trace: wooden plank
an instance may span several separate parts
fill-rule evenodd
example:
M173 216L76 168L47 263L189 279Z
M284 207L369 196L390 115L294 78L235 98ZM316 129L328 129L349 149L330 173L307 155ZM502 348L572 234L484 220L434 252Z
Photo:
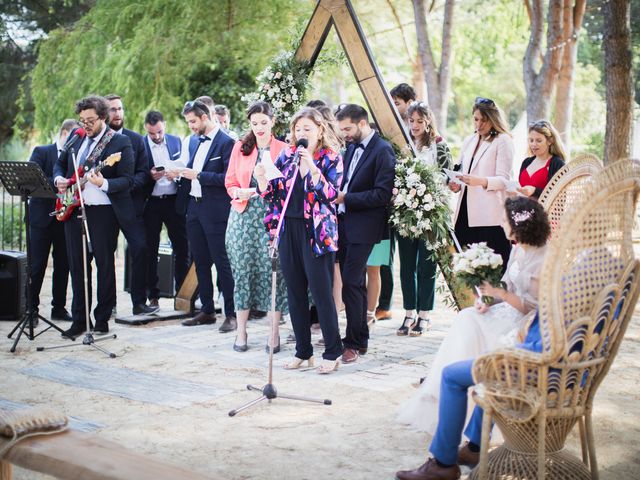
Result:
M295 55L296 59L300 61L308 61L313 66L323 46L332 25L332 15L323 5L322 1L317 4L315 9L302 37Z
M376 123L385 137L401 148L407 147L408 143L405 130L398 122L395 109L392 105L392 100L386 89L376 76L359 82L360 88L365 98Z
M345 1L345 5L337 9L333 13L333 19L335 28L344 50L348 58L355 77L358 82L369 78L376 77L377 74L372 57L361 28L353 10L347 6Z
M3 461L0 460L0 480L11 480L12 478L12 466L9 462Z
M194 308L194 304L196 296L198 284L197 276L194 263L192 262L188 272L174 300L174 309L176 310L188 312L193 312Z
M105 480L204 480L213 478L153 459L112 442L101 439L97 436L70 430L62 433L28 438L15 445L5 454L3 459L17 466L50 475L60 479Z

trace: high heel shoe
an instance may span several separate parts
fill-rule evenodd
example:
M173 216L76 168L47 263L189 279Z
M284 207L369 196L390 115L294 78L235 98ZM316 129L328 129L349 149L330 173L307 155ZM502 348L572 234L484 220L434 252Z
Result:
M402 324L400 328L398 328L397 333L398 336L407 336L409 332L409 329L413 327L415 322L414 323L414 318L412 317L405 316L405 317Z
M234 341L233 350L237 352L246 352L248 349L248 335L244 345L240 345L236 343L237 339L237 335Z
M431 324L430 320L427 318L423 318L419 317L418 316L417 321L411 329L409 333L410 336L421 336L423 332L429 329ZM425 322L425 327L421 326L422 322Z
M318 368L318 373L321 374L328 374L334 371L338 370L340 363L340 358L338 358L334 360L328 360L324 359L321 364Z
M284 369L292 370L301 368L304 362L307 362L307 367L314 367L314 358L313 356L308 359L301 359L297 357L294 357L290 360L284 363L283 366Z
M278 335L278 342L276 346L274 346L273 351L274 354L276 354L280 352L280 338ZM270 349L269 340L267 340L267 344L265 346L265 351L268 355L270 353Z

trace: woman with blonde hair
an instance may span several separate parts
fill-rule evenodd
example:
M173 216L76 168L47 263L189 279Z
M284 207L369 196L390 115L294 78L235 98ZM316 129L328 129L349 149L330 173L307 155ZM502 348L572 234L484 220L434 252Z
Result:
M337 369L343 349L339 331L337 314L332 293L334 267L338 236L335 200L338 194L343 172L342 158L338 152L340 142L333 133L322 114L315 109L306 107L295 114L291 122L291 146L282 151L274 163L283 176L267 181L265 166L257 164L253 172L258 184L258 191L268 204L265 220L272 241L276 233L279 221L285 209L278 248L283 275L287 284L288 300L291 319L296 339L296 353L294 358L283 365L287 369L299 369L306 362L308 367L314 365L310 326L308 290L310 291L317 310L325 345L322 364L319 368L319 373L329 373ZM307 146L299 145L299 140L306 140Z
M568 159L560 135L552 124L546 120L539 120L530 124L528 130L528 146L531 157L525 158L520 168L519 181L520 187L518 191L526 196L538 198L548 183L559 169L563 167Z
M513 143L508 126L501 111L492 99L477 97L472 110L476 132L465 139L462 146L459 166L458 183L451 181L448 188L455 193L459 193L454 218L455 234L462 247L473 243L484 242L503 258L503 272L506 268L512 246L500 225L501 221L506 184L511 178L513 159Z

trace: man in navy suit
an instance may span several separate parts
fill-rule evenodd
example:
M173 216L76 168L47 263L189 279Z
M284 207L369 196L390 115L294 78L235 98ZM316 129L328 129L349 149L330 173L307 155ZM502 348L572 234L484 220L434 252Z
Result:
M191 131L198 136L198 141L189 145L189 162L186 168L180 171L177 207L179 213L187 213L186 221L189 244L196 268L200 298L202 305L201 311L195 318L182 322L186 326L211 324L216 322L213 299L212 264L216 266L224 298L225 321L219 330L223 332L231 331L236 329L235 311L233 298L234 282L225 246L225 236L231 200L225 188L224 181L234 141L221 130L217 120L204 103L197 100L186 103L182 113Z
M177 184L166 176L167 172L181 166L186 166L179 162L181 156L182 144L180 138L165 133L165 123L162 113L158 111L151 111L146 114L144 125L146 131L145 142L146 156L149 160L148 166L152 180L148 187L149 195L144 211L144 221L149 252L147 278L147 289L150 307L158 307L159 291L158 287L157 256L162 226L165 225L171 242L175 261L175 288L177 292L188 271L188 245L184 215L180 215L176 210Z
M347 319L346 335L343 341L345 349L342 358L343 363L351 363L357 361L360 353L365 354L368 347L369 332L366 318L367 312L366 269L368 259L374 244L378 243L388 231L388 208L392 194L395 174L395 155L390 144L382 139L370 126L367 111L359 105L349 104L339 110L336 115L340 128L345 140L349 144L344 157L344 174L340 192L335 202L338 206L339 247L338 254L343 284L342 293Z
M31 276L32 309L37 312L40 301L39 297L48 261L49 253L52 248L53 265L52 282L52 302L51 319L71 321L71 317L65 308L69 274L69 270L64 231L64 224L49 214L55 210L55 200L44 198L31 198L30 203ZM53 179L53 170L59 154L72 130L80 126L76 120L67 119L62 124L56 143L44 146L38 146L33 150L30 161L38 164L44 172L54 190Z
M65 223L65 233L73 291L72 313L73 321L71 328L64 333L65 337L74 339L86 331L84 286L86 280L90 297L87 302L91 307L91 260L95 260L97 268L97 304L93 312L95 320L94 334L105 334L109 332L108 322L116 300L116 289L114 255L117 247L118 229L136 223L136 217L130 192L133 181L134 167L133 154L129 138L113 131L107 124L109 105L103 97L89 96L77 101L76 108L80 122L84 126L86 138L78 138L67 152L59 156L54 168L55 185L61 193L65 192L75 171L73 157L77 154L77 163L88 179L82 190L92 251L88 253L87 272L83 266L82 223L75 212ZM97 174L91 169L114 154L120 154L120 160L111 166L106 166ZM147 252L143 237L129 247Z
M160 306L146 306L147 297L146 286L148 251L146 246L145 229L143 218L144 207L148 193L147 188L151 181L148 158L143 137L136 132L124 128L124 107L120 96L111 93L105 97L109 105L109 116L108 125L115 131L128 137L131 142L134 159L134 173L131 193L135 214L135 221L127 225L121 225L120 227L127 241L131 260L131 287L130 292L132 300L134 315L155 313ZM141 244L145 246L142 250L134 247Z

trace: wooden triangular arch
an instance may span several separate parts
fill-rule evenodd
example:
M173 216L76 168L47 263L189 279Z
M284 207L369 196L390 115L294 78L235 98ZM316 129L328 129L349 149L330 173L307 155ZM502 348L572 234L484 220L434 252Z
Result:
M371 114L382 134L401 149L409 145L413 148L402 121L385 86L350 0L319 0L303 35L295 56L299 61L308 61L312 68L333 25L335 28L356 80L369 108ZM175 299L175 310L192 311L197 289L197 278L193 264ZM471 297L468 292L459 288L450 276L444 276L459 307L469 305ZM449 270L440 268L444 272Z

